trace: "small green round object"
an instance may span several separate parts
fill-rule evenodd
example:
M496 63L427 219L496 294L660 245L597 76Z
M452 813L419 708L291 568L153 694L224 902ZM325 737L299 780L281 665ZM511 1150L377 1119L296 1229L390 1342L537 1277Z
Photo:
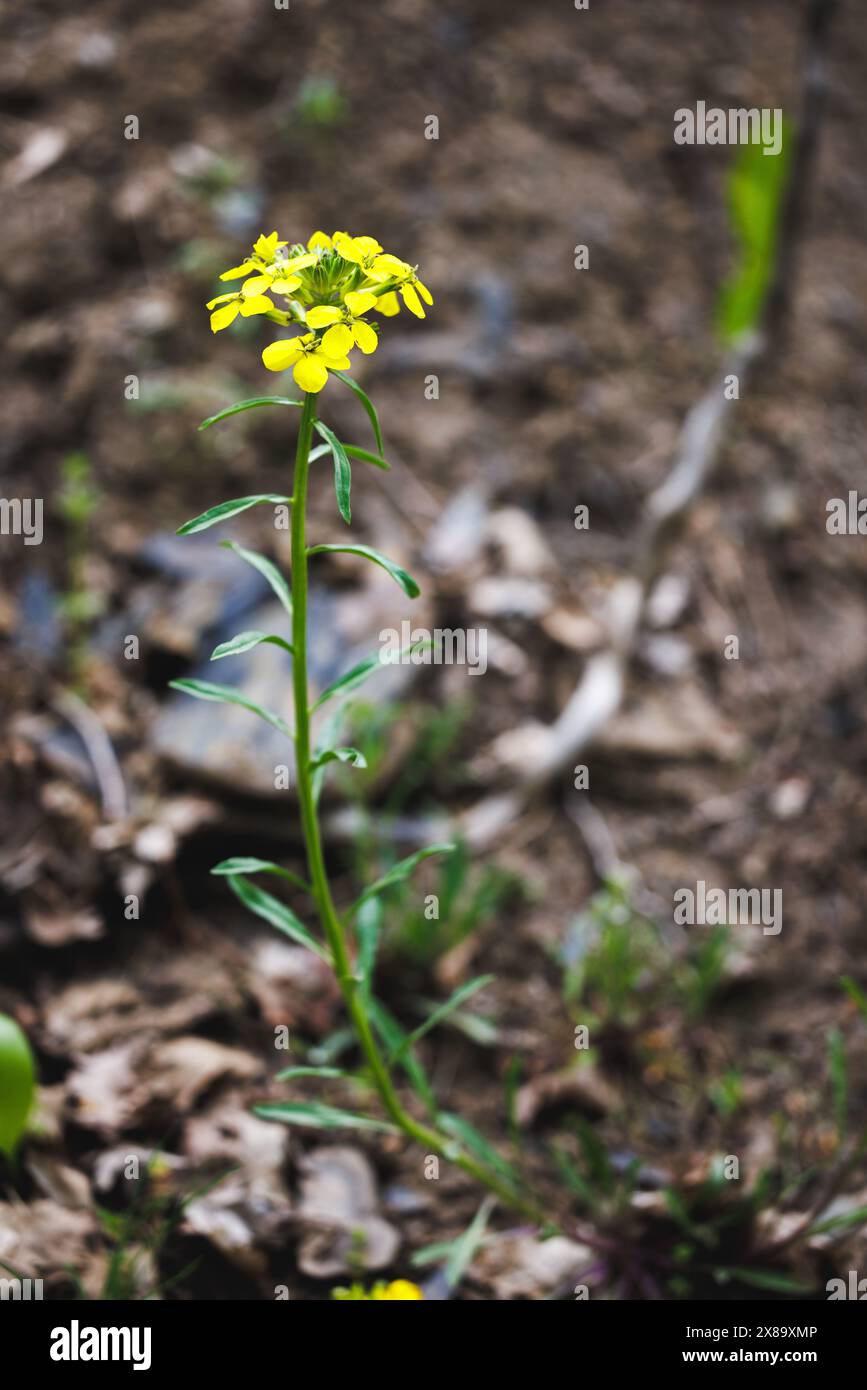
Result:
M13 1157L25 1128L35 1093L35 1066L32 1052L26 1036L18 1024L9 1016L0 1014L0 1150Z

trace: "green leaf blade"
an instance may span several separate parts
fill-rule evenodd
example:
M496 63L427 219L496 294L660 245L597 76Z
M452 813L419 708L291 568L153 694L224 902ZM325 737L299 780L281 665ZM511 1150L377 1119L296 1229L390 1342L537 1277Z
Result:
M231 550L264 577L289 616L292 617L292 604L291 591L286 580L277 567L270 559L256 551L250 550L231 540L220 542L223 547Z
M242 875L229 875L228 880L230 888L245 907L297 943L306 947L325 961L330 962L330 953L313 935L290 908L251 882Z
M412 598L418 597L421 591L416 581L400 566L373 548L365 545L320 544L308 548L307 555L323 553L350 553L366 558L389 573L408 596Z
M276 494L257 494L220 503L194 518L186 522L175 533L182 536L198 533L235 516L252 507L268 503L273 504L291 504L293 498Z
M197 428L200 432L223 420L248 410L269 405L276 405L301 407L303 402L288 398L272 396L274 397L258 397L235 403L202 422Z
M335 433L321 421L316 421L315 427L325 440L332 454L334 465L334 483L338 509L342 518L347 524L351 524L351 466L345 448Z
M445 1002L434 1010L425 1022L412 1032L401 1046L401 1051L416 1044L419 1040L456 1010L475 993L492 982L495 977L491 973L476 978L457 988ZM391 1060L397 1060L400 1054L396 1054Z
M187 678L169 681L170 688L203 700L235 705L255 714L290 739L294 741L294 734L285 721L278 715L244 696L233 687Z
M214 650L210 658L211 662L231 656L243 654L261 644L269 644L277 646L292 655L293 651L292 645L280 637L272 634L266 634L257 630L249 630L238 634L226 642L219 644Z
M457 847L450 843L441 843L426 847L406 857L393 866L362 893L349 910L349 915L355 914L372 898L377 896L390 887L404 881L422 861L435 856L454 853Z
M357 382L345 372L338 370L332 370L331 375L343 382L359 399L369 418L373 431L379 455L384 456L383 440L377 412L369 398Z
M367 762L363 754L356 748L348 746L325 750L317 755L309 764L312 773L330 763L336 761L363 769L367 768Z
M13 1159L25 1129L36 1091L35 1067L31 1048L26 1036L16 1021L7 1015L0 1013L0 1150Z
M307 892L311 891L310 886L303 878L291 871L273 862L254 857L235 856L221 861L210 870L212 876L227 876L248 875L258 873L267 873L281 877Z
M341 1110L325 1104L277 1103L255 1106L254 1111L259 1117L291 1125L324 1129L340 1129L371 1130L393 1134L399 1133L395 1127L383 1121Z

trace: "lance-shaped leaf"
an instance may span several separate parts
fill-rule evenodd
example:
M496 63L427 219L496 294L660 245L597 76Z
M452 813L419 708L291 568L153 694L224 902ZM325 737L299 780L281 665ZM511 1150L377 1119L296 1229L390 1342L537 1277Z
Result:
M313 760L318 759L319 755L327 751L336 741L340 737L343 715L342 708L338 707L328 714L319 733L316 745L313 751ZM327 763L321 763L312 771L312 792L314 800L314 805L318 805L327 770Z
M349 389L353 391L360 401L368 416L371 423L378 450L380 456L384 455L383 441L377 413L375 408L369 398L357 382L343 371L337 370L330 373L346 385Z
M346 451L342 443L333 431L321 421L316 421L315 427L325 440L332 454L334 463L334 484L338 507L341 516L348 525L351 521L351 505L350 501L351 481L351 468Z
M343 443L343 448L350 459L355 459L369 463L378 468L385 471L390 471L391 465L383 458L373 452L354 445ZM308 462L311 463L332 450L328 443L319 445L312 449L308 457Z
M405 1071L416 1094L425 1106L432 1118L436 1119L438 1115L438 1106L434 1092L423 1066L409 1046L405 1048L406 1034L399 1024L378 1000L368 996L367 1003L368 1011L374 1026L388 1052L396 1054L400 1052L399 1062Z
M369 463L378 468L385 471L390 471L391 465L383 458L377 454L354 445L344 444L343 446L347 454L350 458Z
M330 699L339 694L347 694L361 685L381 666L395 664L412 653L432 648L436 643L431 639L423 639L406 647L397 655L379 653L371 654L333 682L322 692L311 709L312 714Z
M369 997L373 981L383 915L381 902L372 897L358 911L355 923L355 933L357 944L356 971L361 983L361 987L366 997Z
M223 547L231 550L260 573L264 577L290 617L292 616L292 608L291 591L286 580L277 567L271 560L257 552L246 548L231 540L220 542Z
M327 1066L292 1066L276 1074L275 1081L282 1081L308 1077L316 1077L324 1079L335 1079L348 1076L347 1073L338 1068Z
M324 960L330 961L330 953L312 934L291 909L241 875L228 877L230 887L245 907L294 941L308 948Z
M280 876L306 892L312 892L311 887L303 878L291 871L275 863L254 857L235 856L222 861L211 869L210 874L218 876L231 876L264 873Z
M460 1007L467 999L494 979L493 975L488 974L474 979L457 988L445 1002L434 1010L424 1023L407 1036L398 1049L388 1060L392 1061L399 1060L405 1050L412 1047L428 1032Z
M364 904L390 887L405 880L414 870L418 864L433 856L453 853L457 846L453 844L443 843L430 846L413 853L397 863L363 892L349 910L350 915L359 911Z
M269 644L277 646L293 655L293 647L281 637L256 630L249 630L238 634L231 639L218 645L212 653L210 660L214 661L230 656L242 654L261 644Z
M293 498L276 494L259 494L224 502L213 507L196 517L184 523L177 531L177 535L187 535L202 531L255 506L268 503L275 504L291 504Z
M331 762L336 761L362 768L367 768L367 763L365 757L358 749L350 746L346 746L333 749L328 749L318 754L310 764L310 770L315 771Z
M463 1147L493 1171L505 1178L517 1191L520 1187L520 1179L515 1169L488 1141L473 1125L461 1116L443 1112L440 1116L440 1126Z
M202 422L198 427L199 431L205 430L216 423L245 411L263 406L272 405L293 406L298 407L302 406L303 402L283 397L272 396L255 398L236 403Z
M395 1127L383 1121L345 1111L324 1104L278 1103L254 1107L254 1113L262 1118L292 1125L324 1129L340 1129L373 1130L394 1134L398 1132Z
M169 682L170 688L181 691L203 700L231 704L244 708L260 717L286 736L294 741L294 734L285 721L278 715L244 696L236 688L194 679L183 678Z
M420 594L419 586L413 578L395 562L371 547L360 545L321 544L308 548L308 555L323 553L347 553L354 554L367 558L387 571L395 580L409 597L414 598Z

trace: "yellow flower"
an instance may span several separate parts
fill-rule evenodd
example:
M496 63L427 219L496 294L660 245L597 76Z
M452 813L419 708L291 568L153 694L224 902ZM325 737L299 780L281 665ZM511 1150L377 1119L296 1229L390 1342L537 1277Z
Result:
M414 266L387 252L373 236L354 236L340 229L329 235L319 229L304 243L280 241L277 232L259 235L246 259L223 273L221 280L244 280L239 287L208 302L214 333L229 325L237 315L267 314L274 322L302 324L312 331L290 342L271 344L262 356L267 368L277 371L292 367L297 383L314 392L323 389L329 369L349 367L348 355L354 348L371 355L378 346L378 325L367 318L372 312L385 318L398 314L401 301L418 318L425 318L425 306L434 303L430 291L419 279ZM268 298L271 294L286 297L280 309Z
M358 346L363 353L368 354L374 352L378 344L378 337L374 329L362 319L356 317L349 311L344 311L334 306L315 306L307 311L306 322L313 329L327 328L322 338L322 348L330 355L343 355L349 352L353 346Z
M416 1285L407 1280L396 1280L387 1285L382 1281L377 1281L368 1293L358 1281L348 1287L340 1287L332 1289L331 1298L338 1301L419 1301L424 1299L423 1291Z
M262 294L247 295L241 291L221 295L209 301L206 307L212 311L210 321L212 332L216 333L230 325L239 313L244 317L248 317L266 313L274 309L272 301Z
M278 233L274 231L269 235L260 234L253 248L253 252L264 260L269 261L273 260L278 249L285 247L289 243L278 239Z
M350 367L349 359L343 354L328 353L324 350L323 341L318 340L313 332L273 343L263 350L262 361L269 370L277 372L293 367L293 376L298 386L305 392L318 393L326 384L329 370L344 370Z
M421 300L429 305L433 305L433 298L428 288L419 279L413 268L393 255L386 253L375 256L366 272L369 278L380 284L395 280L395 289L400 295L408 309L419 318L425 318L425 312ZM390 291L380 297L379 305L386 316L390 316L398 312L399 307L394 291Z
M372 1294L373 1299L393 1301L414 1301L423 1300L424 1296L420 1288L416 1285L406 1280L396 1280L388 1284L382 1291L378 1291L379 1285L375 1288Z

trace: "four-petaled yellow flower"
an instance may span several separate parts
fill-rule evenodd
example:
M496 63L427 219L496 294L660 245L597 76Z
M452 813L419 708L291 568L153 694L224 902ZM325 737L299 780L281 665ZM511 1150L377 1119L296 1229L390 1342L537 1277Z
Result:
M388 318L399 312L399 295L408 309L419 318L425 318L424 304L434 303L429 290L418 278L415 268L386 251L375 238L336 231L330 236L319 230L306 243L288 244L275 231L257 238L247 259L221 274L222 281L244 279L241 289L215 297L208 304L214 333L228 326L238 316L264 315L280 325L299 324L308 330L300 336L270 344L262 354L264 365L274 372L291 368L297 384L307 392L319 392L327 382L329 371L349 368L349 353L356 347L365 354L374 353L380 339L377 330L366 318L371 312ZM281 306L268 296L275 294L284 297Z
M300 388L306 392L318 393L327 382L329 369L348 369L351 363L346 355L326 352L323 340L317 339L316 334L310 333L289 339L278 341L265 348L262 355L264 365L271 371L282 371L292 367L294 379Z
M274 309L273 302L263 295L246 295L240 291L218 296L208 302L206 307L212 311L210 320L212 332L216 333L233 322L239 313L245 317L268 313Z
M308 326L315 329L326 328L321 341L325 353L341 356L346 354L356 345L366 355L374 352L378 343L378 334L364 319L354 317L350 309L342 310L333 306L317 306L307 310L306 319Z

